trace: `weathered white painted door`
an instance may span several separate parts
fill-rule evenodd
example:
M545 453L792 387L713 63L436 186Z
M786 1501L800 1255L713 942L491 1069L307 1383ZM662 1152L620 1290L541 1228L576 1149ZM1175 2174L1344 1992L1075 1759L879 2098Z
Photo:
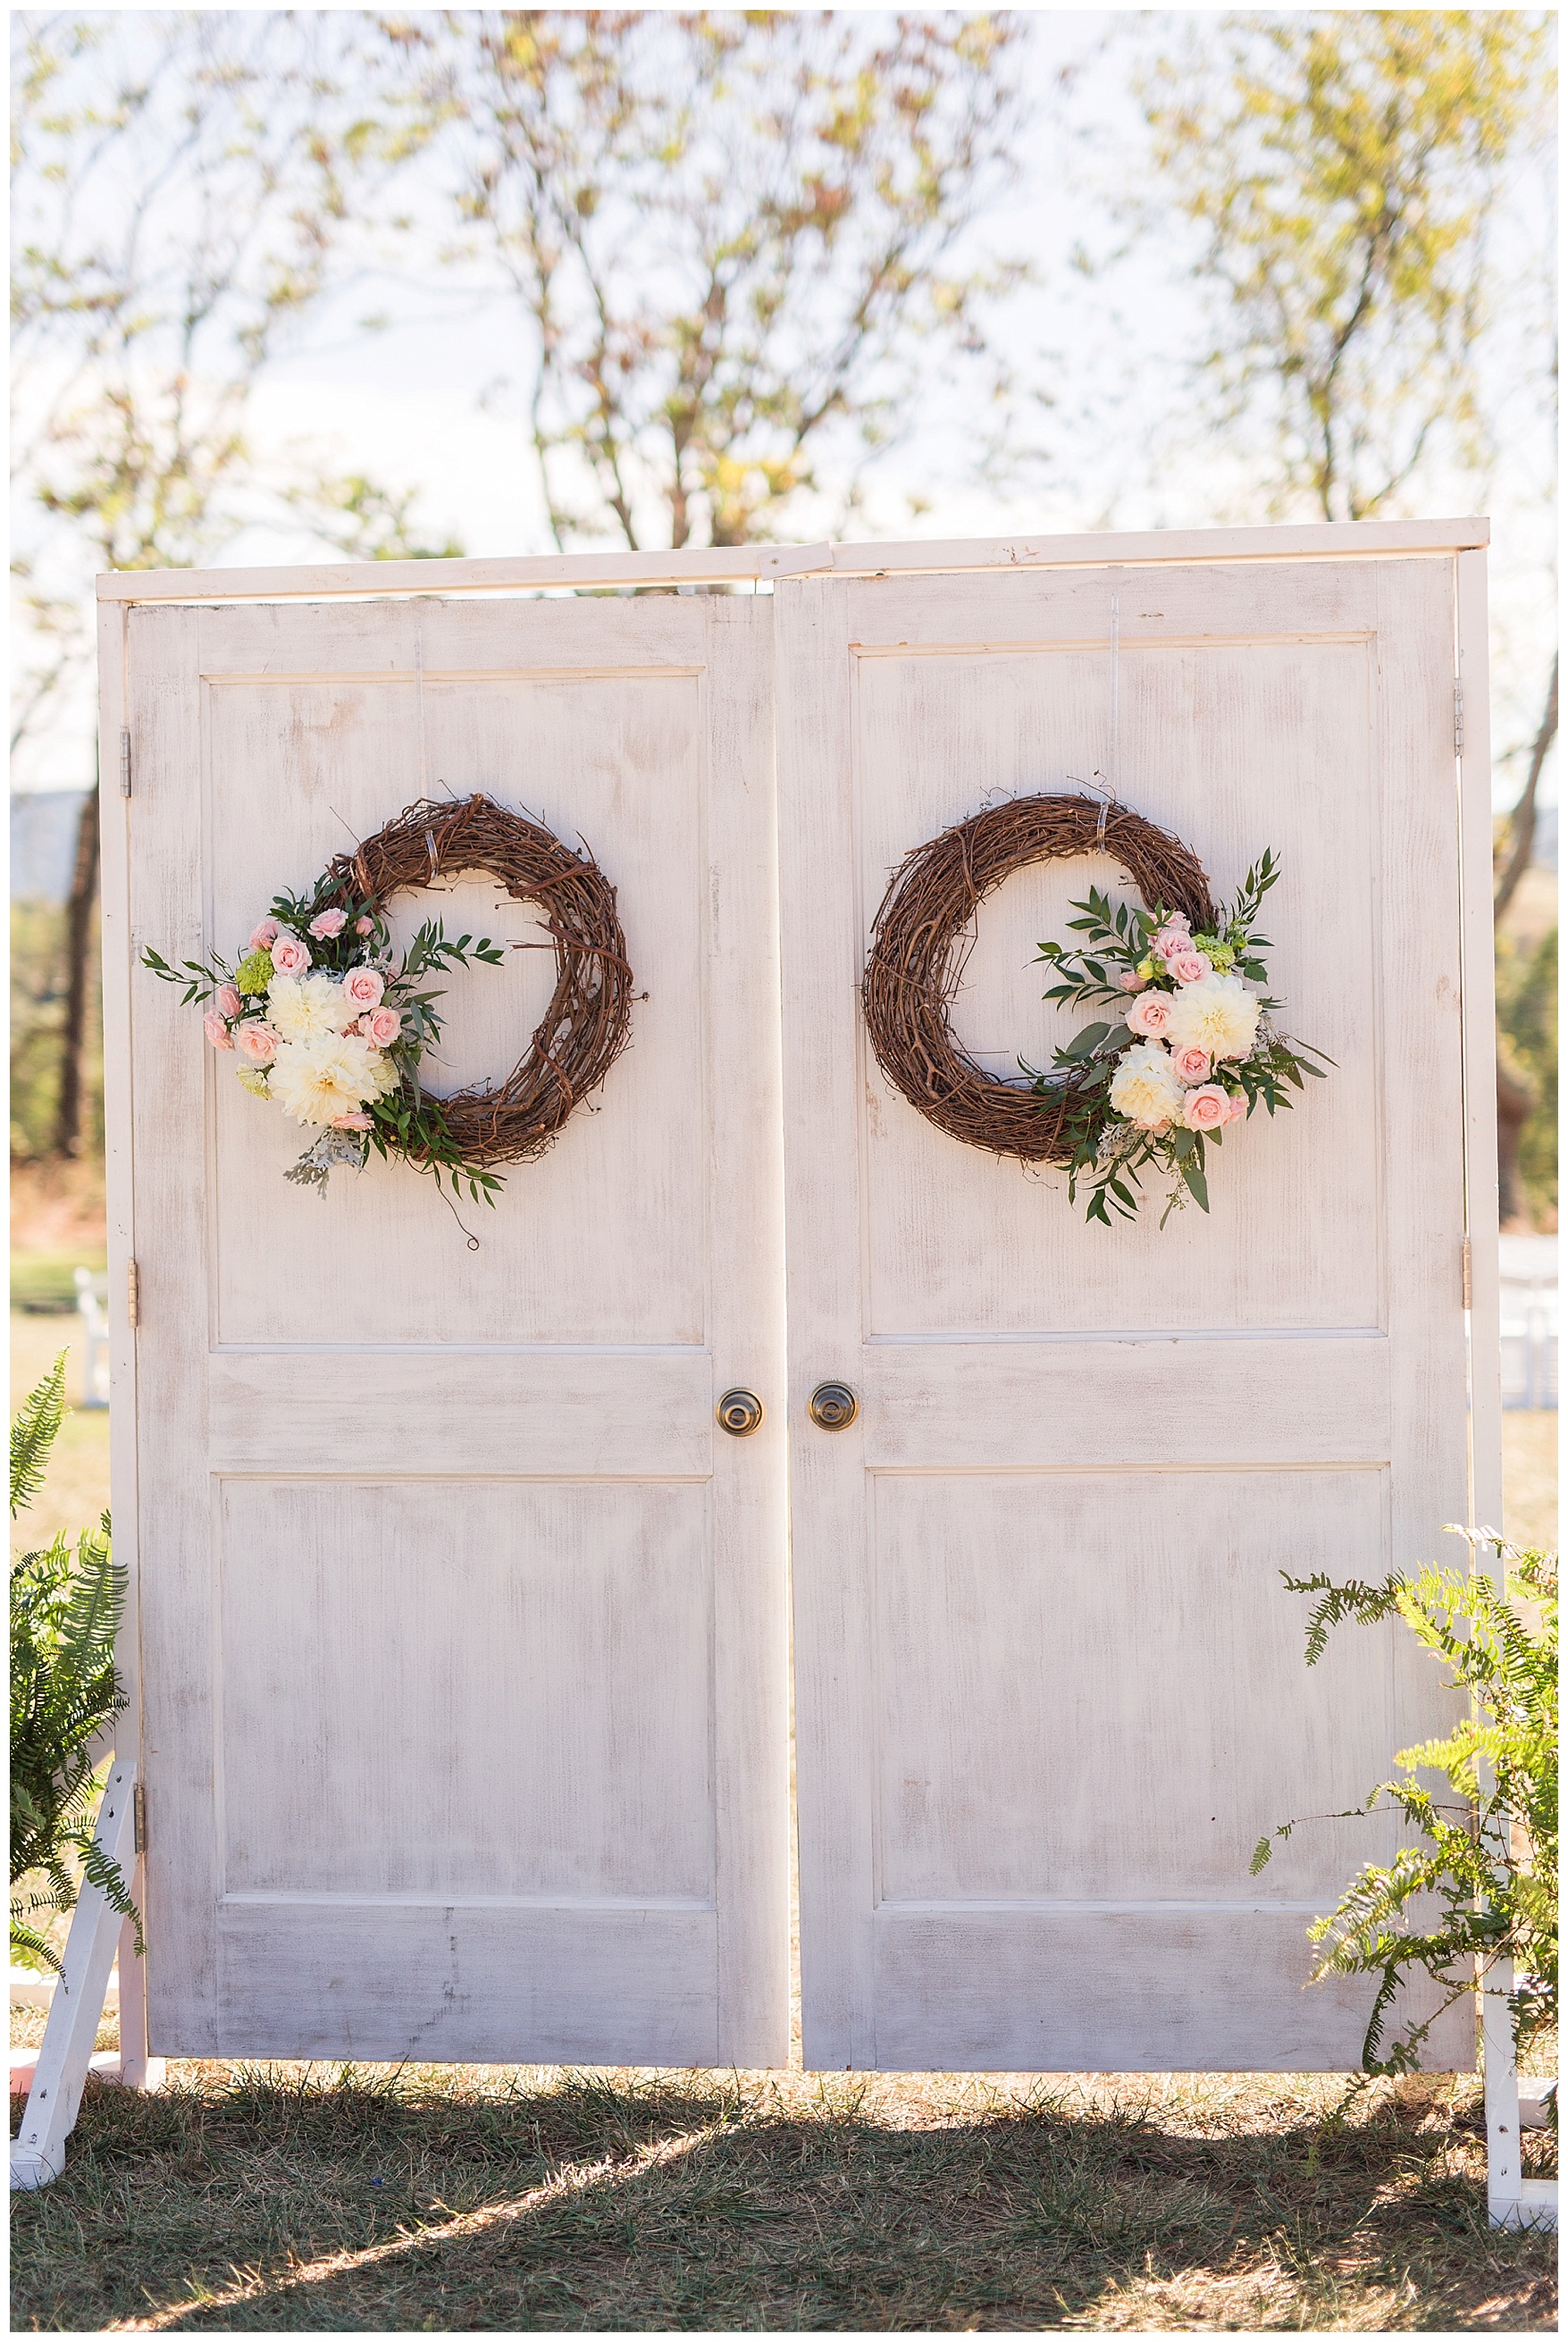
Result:
M913 2068L1342 2068L1359 2060L1363 1993L1303 1989L1307 1926L1361 1861L1389 1853L1390 1826L1336 1822L1301 1831L1254 1883L1249 1849L1276 1821L1350 1805L1446 1712L1408 1637L1346 1628L1311 1674L1303 1666L1303 1602L1282 1591L1279 1571L1373 1576L1438 1552L1466 1502L1453 564L1440 558L1145 564L779 584L777 596L793 1536L804 2049L807 2065ZM943 1136L882 1081L857 1013L863 954L889 871L911 847L999 795L1063 789L1096 772L1197 850L1219 895L1271 844L1284 862L1267 924L1288 1026L1338 1061L1295 1114L1247 1126L1215 1165L1212 1216L1085 1228L1059 1174L1034 1177ZM985 903L955 1029L980 1060L1006 1074L1064 1037L1032 955L1092 882L1117 886L1103 859L1019 875ZM808 1420L808 1394L826 1376L854 1386L859 1417L834 1433ZM1460 2010L1431 2045L1433 2064L1471 2064L1469 2021Z
M135 1390L151 2041L156 2052L765 2065L785 2056L788 1990L786 1647L770 609L765 600L658 599L135 608L125 641L133 795L126 812L131 938L177 957L240 942L279 886L298 886L419 795L483 791L588 841L614 883L639 986L632 1047L544 1160L514 1169L474 1253L428 1181L401 1166L335 1179L325 1200L284 1182L298 1133L240 1090L171 987L131 976L133 1212L141 1296ZM451 1083L511 1067L549 996L549 949L451 979ZM402 906L524 944L543 932L489 880ZM731 1439L714 1426L718 1394L749 1384L771 1410L757 1436Z

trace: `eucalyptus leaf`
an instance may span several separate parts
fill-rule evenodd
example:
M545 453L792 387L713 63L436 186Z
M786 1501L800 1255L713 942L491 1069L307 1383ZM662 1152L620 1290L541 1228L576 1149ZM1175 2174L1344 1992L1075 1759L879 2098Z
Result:
M1207 1213L1209 1209L1208 1196L1205 1175L1194 1156L1182 1159L1178 1166L1186 1184L1203 1211Z

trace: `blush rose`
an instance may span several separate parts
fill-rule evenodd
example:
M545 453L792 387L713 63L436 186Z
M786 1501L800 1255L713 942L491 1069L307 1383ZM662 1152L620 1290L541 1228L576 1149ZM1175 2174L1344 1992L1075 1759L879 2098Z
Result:
M1211 1084L1190 1091L1183 1103L1183 1120L1188 1128L1199 1132L1219 1129L1232 1119L1229 1096L1219 1086Z
M231 1018L239 1016L243 1003L238 990L233 985L225 985L219 989L215 996L215 1006L219 1013L225 1017Z
M272 949L273 966L276 974L291 977L303 976L312 965L311 954L304 942L294 936L283 936L274 943Z
M1168 972L1182 985L1191 985L1202 982L1213 973L1212 963L1206 956L1193 949L1189 941L1185 948L1172 954L1167 962Z
M341 909L334 908L323 912L310 923L307 931L312 936L324 940L331 939L340 934L347 923L347 914Z
M1172 1050L1173 1064L1178 1078L1185 1084L1194 1086L1208 1081L1211 1069L1210 1057L1202 1049L1189 1046Z
M403 1027L400 1013L392 1007L383 1006L363 1016L359 1021L359 1031L376 1047L385 1049L394 1042Z
M1170 1020L1171 1004L1168 995L1153 992L1144 994L1130 1005L1125 1013L1124 1020L1130 1030L1142 1036L1154 1038L1164 1035Z
M215 1011L209 1010L204 1015L204 1026L207 1039L216 1050L232 1050L235 1045L223 1017Z
M385 989L385 979L377 970L367 968L357 968L350 971L344 980L345 999L355 1009L361 1011L374 1010L380 1006Z
M250 937L250 948L254 950L267 950L280 932L280 922L275 917L268 917L260 922Z
M251 1065L259 1066L270 1064L275 1056L279 1042L278 1036L270 1026L260 1020L253 1019L238 1026L234 1036L234 1045L238 1054Z

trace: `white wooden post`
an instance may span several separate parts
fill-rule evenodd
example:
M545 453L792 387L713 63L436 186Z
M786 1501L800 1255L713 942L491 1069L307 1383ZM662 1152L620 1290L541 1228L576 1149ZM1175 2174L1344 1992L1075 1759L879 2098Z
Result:
M164 2058L149 2056L145 1961L136 1950L136 1923L127 1919L121 1923L117 1960L119 1982L120 2083L126 2087L155 2091L163 2086L165 2069ZM131 1880L131 1895L140 1909L145 1908L144 1867L139 1861Z
M1472 1529L1502 1532L1501 1376L1491 765L1486 558L1483 551L1457 553L1457 649L1456 754L1459 765L1463 945L1467 1240L1469 1246ZM1521 2176L1519 2084L1508 1998L1513 1988L1513 1963L1496 1960L1481 1978L1489 2217L1493 2226L1556 2225L1556 2181L1525 2181ZM1499 1584L1503 1571L1499 1554L1492 1566Z
M84 1879L72 1919L62 1973L55 1989L18 2138L10 2144L11 2188L35 2188L58 2177L65 2165L65 2143L75 2123L115 1953L121 1919L100 1888ZM128 1761L112 1766L95 1831L95 1844L126 1874L134 1862L135 1766Z

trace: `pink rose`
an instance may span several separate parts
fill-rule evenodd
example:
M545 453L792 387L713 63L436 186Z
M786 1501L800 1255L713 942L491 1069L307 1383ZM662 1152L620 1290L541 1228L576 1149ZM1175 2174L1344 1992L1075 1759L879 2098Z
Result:
M250 936L250 948L255 949L269 949L280 931L280 923L275 916L263 919Z
M1209 1056L1200 1048L1191 1046L1173 1050L1173 1065L1178 1078L1186 1085L1198 1085L1208 1081L1211 1068Z
M357 968L350 971L344 980L345 999L358 1011L374 1010L381 1004L385 989L383 975L372 968Z
M1227 1122L1233 1123L1245 1118L1248 1109L1247 1101L1244 1094L1239 1093L1229 1094Z
M385 1049L394 1042L401 1031L402 1020L399 1012L389 1006L384 1006L363 1016L359 1021L359 1029L363 1036L377 1048Z
M220 1014L227 1019L236 1016L241 1013L242 1004L241 996L235 986L225 985L220 988L215 996L215 1006Z
M338 907L325 911L310 922L307 931L311 936L323 940L331 939L340 934L347 923L347 914Z
M1156 1039L1164 1033L1170 1020L1172 1004L1169 996L1159 992L1146 992L1130 1005L1125 1013L1124 1020L1130 1030L1142 1036Z
M1206 956L1192 949L1190 946L1172 955L1167 961L1168 972L1182 985L1192 985L1202 981L1213 972L1212 963Z
M290 977L303 976L310 967L312 961L308 947L300 940L292 936L283 936L272 946L272 957L275 973Z
M1217 1085L1211 1084L1190 1091L1184 1101L1183 1119L1188 1128L1197 1131L1206 1131L1219 1128L1232 1119L1228 1095Z
M278 1035L262 1020L253 1018L240 1025L234 1034L234 1045L238 1054L251 1065L259 1066L270 1064L275 1056L278 1045Z
M1192 942L1187 917L1180 914L1173 916L1153 939L1150 950L1163 958L1169 958L1174 953L1192 949Z
M1143 989L1147 980L1137 974L1136 970L1129 970L1123 973L1118 981L1121 988L1128 992L1137 992Z
M220 1050L232 1050L235 1045L223 1017L214 1011L210 1010L204 1015L204 1025L206 1037L215 1048Z
M335 1117L331 1126L335 1129L355 1130L368 1130L373 1127L373 1117L368 1114L355 1111Z
M370 917L362 916L355 922L356 934L362 936L368 936L373 932L374 923Z

